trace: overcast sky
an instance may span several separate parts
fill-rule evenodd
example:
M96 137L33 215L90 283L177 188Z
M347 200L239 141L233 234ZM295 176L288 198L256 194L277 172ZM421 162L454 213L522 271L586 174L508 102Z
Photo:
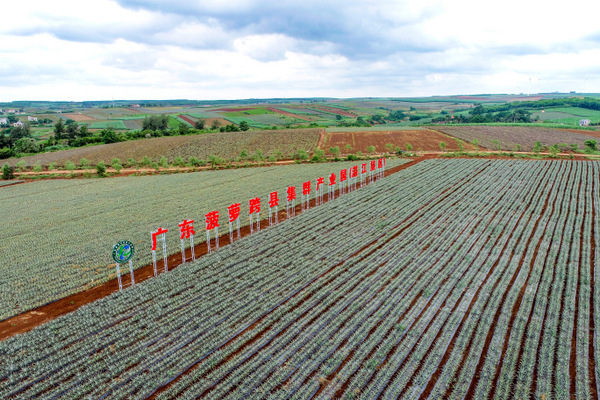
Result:
M531 93L557 91L600 92L600 2L576 0L567 2L518 0L495 2L476 0L377 0L305 0L299 1L273 0L86 0L22 0L3 3L0 30L0 101L25 100L201 99L227 99L281 97L337 97L420 96L489 93Z

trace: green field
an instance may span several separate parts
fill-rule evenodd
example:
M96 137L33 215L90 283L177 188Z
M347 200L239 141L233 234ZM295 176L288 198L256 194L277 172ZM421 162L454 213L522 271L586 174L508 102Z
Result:
M456 160L427 160L245 238L175 270L95 302L26 333L0 342L0 398L56 398L207 399L361 399L499 399L594 400L598 382L600 351L597 329L600 323L600 280L598 274L600 231L600 163L580 161ZM191 203L169 197L169 208L187 209ZM163 185L145 183L144 189L163 189ZM122 208L118 223L130 218ZM135 206L142 209L151 202L148 198ZM45 271L43 285L54 274ZM146 231L140 240L149 241Z
M39 181L24 185L7 186L0 191L0 213L3 217L4 227L0 232L0 321L6 318L104 282L115 277L114 264L111 260L110 249L118 240L131 240L136 247L135 268L152 263L149 234L160 226L176 232L182 219L195 219L197 223L196 243L204 241L206 237L202 228L205 214L218 209L223 217L227 215L227 206L234 202L242 203L241 226L248 224L248 199L259 196L266 206L268 193L277 190L282 198L288 185L299 186L305 181L336 172L355 164L343 163L297 165L202 172L173 175L117 178L94 180ZM167 237L170 254L179 252L179 236L175 233ZM389 166L401 164L404 160L390 161ZM267 209L264 205L262 217L267 216ZM222 222L223 234L226 230L226 223Z
M124 130L128 129L124 122L121 120L109 120L111 121L92 122L89 126L90 129L109 129Z

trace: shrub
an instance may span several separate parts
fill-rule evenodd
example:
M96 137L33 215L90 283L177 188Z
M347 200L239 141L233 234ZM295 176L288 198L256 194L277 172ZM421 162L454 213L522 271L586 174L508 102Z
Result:
M80 165L82 169L87 169L90 165L90 161L88 159L84 158L83 157L80 161Z
M40 151L40 146L37 142L36 139L23 137L25 138L18 139L14 144L13 149L13 153L36 153Z
M367 152L371 153L375 153L376 149L375 146L371 146L373 145L369 146L366 148Z
M65 165L65 169L70 170L68 171L72 171L74 170L76 166L75 165L72 161L68 160L70 161L66 161Z
M14 178L14 167L9 166L7 163L5 163L2 168L2 178L5 180L9 180Z
M144 167L148 167L152 165L152 161L151 160L148 156L145 156L140 160L139 165Z
M135 159L133 158L128 158L126 165L129 167L137 167L137 163Z
M590 140L588 140L584 141L585 150L588 151L596 151L597 149L597 141L592 139Z
M13 156L14 154L14 153L10 148L6 147L2 148L0 148L0 159L5 159Z
M118 174L123 167L119 158L113 158L111 161L111 166L115 169Z
M40 161L38 161L34 164L33 169L33 171L36 172L42 172L43 169L42 168Z
M174 165L181 167L185 167L186 164L181 156L177 156L174 161Z
M22 171L27 168L27 162L24 160L20 160L16 165L16 170L18 171Z
M162 156L159 161L159 163L162 167L167 168L169 167L168 158L167 160L166 156Z
M306 150L302 149L298 149L293 157L297 160L301 161L308 160L309 158L309 156ZM322 154L323 153L325 152L321 150ZM316 154L318 151L315 153Z
M56 168L56 163L53 162L49 164L48 169L49 170L55 170Z
M349 154L346 158L347 161L354 161L358 160L358 157L357 156L353 154Z
M101 161L96 165L96 169L98 176L102 177L106 176L106 167L103 161Z

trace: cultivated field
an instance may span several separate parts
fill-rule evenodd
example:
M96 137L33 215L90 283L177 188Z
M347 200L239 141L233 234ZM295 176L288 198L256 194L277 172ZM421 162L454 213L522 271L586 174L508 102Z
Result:
M470 126L442 126L434 128L438 131L472 143L474 139L478 140L480 146L490 149L496 149L499 145L501 150L515 150L517 145L520 145L520 150L525 151L532 151L535 141L539 141L545 146L564 143L568 145L577 144L579 149L583 149L585 141L590 139L597 140L597 137L586 135L587 131L581 131L581 133L575 133L568 130L539 127L511 126L498 126L472 125Z
M597 399L599 344L596 328L600 322L600 281L596 265L600 227L596 212L600 206L600 162L484 160L428 160L239 241L190 264L89 305L29 332L0 343L0 398L123 398L332 399L427 399L570 399Z
M459 151L458 142L455 138L436 131L424 129L412 130L376 130L343 132L336 129L332 132L327 130L324 148L339 147L342 153L353 153L360 151L366 154L368 146L374 146L377 153L390 152L386 145L391 144L405 150L410 143L415 151L440 151L440 143L444 141L446 151ZM463 147L467 151L475 150L474 146L468 143L462 142ZM352 146L349 150L345 147L348 145Z
M99 179L44 181L5 187L0 190L0 213L3 223L0 237L0 321L49 302L100 284L116 276L110 252L113 245L120 240L131 240L136 247L135 268L152 263L150 233L160 227L169 229L173 234L167 235L168 253L178 253L179 247L178 224L185 219L196 221L196 244L207 240L204 231L204 214L218 209L222 218L221 234L228 232L227 208L231 203L241 202L241 226L248 225L248 199L261 196L263 206L261 214L264 219L268 214L268 194L276 190L280 192L281 209L285 208L285 188L295 184L300 197L302 182L335 173L357 163L342 163L294 165L214 171L172 175ZM387 165L391 167L407 162L402 160L390 160Z
M67 161L71 161L79 165L82 158L86 158L93 164L103 161L109 165L113 158L118 158L123 162L130 158L140 161L145 156L156 162L165 154L171 163L180 155L186 162L191 155L202 160L208 160L211 155L230 160L239 157L241 151L245 149L250 156L254 156L259 148L266 157L281 155L287 159L300 148L312 153L316 147L322 129L295 129L289 130L213 133L197 135L164 137L137 140L96 146L77 148L60 152L42 153L17 159L13 158L5 161L12 166L23 159L30 167L39 161L43 167L53 163L62 167Z

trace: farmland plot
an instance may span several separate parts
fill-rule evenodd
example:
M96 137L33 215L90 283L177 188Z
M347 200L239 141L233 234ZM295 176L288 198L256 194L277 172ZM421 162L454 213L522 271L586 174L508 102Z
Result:
M479 125L475 126L448 126L436 127L436 130L449 135L472 143L476 139L482 147L494 150L499 146L501 150L512 151L519 145L522 151L532 151L534 146L535 142L539 141L545 146L564 143L568 145L577 144L579 149L584 149L584 141L598 139L591 136L587 136L585 131L581 131L581 134L574 133L567 130L539 127L509 126L492 126Z
M223 227L221 233L226 231L227 206L236 202L241 203L241 226L248 224L248 199L260 196L263 204L262 217L267 216L268 192L279 191L285 208L284 193L287 186L296 185L299 194L302 182L324 176L356 164L346 163L295 165L204 172L174 175L114 178L102 180L43 181L5 187L0 192L0 213L4 227L0 231L0 320L105 282L115 277L114 264L111 260L110 250L118 240L131 240L136 248L135 268L152 263L150 233L161 227L171 230L167 237L170 253L177 253L180 245L178 224L185 219L196 221L196 244L205 240L204 228L204 214L214 210L219 210ZM392 167L407 161L390 159L388 166Z
M572 392L579 399L597 399L598 315L597 243L600 233L598 222L600 164L595 162L454 160L429 160L240 241L160 277L93 303L35 330L0 343L0 395L4 398L54 397L75 398L229 398L233 399L430 398L527 398L566 399Z

